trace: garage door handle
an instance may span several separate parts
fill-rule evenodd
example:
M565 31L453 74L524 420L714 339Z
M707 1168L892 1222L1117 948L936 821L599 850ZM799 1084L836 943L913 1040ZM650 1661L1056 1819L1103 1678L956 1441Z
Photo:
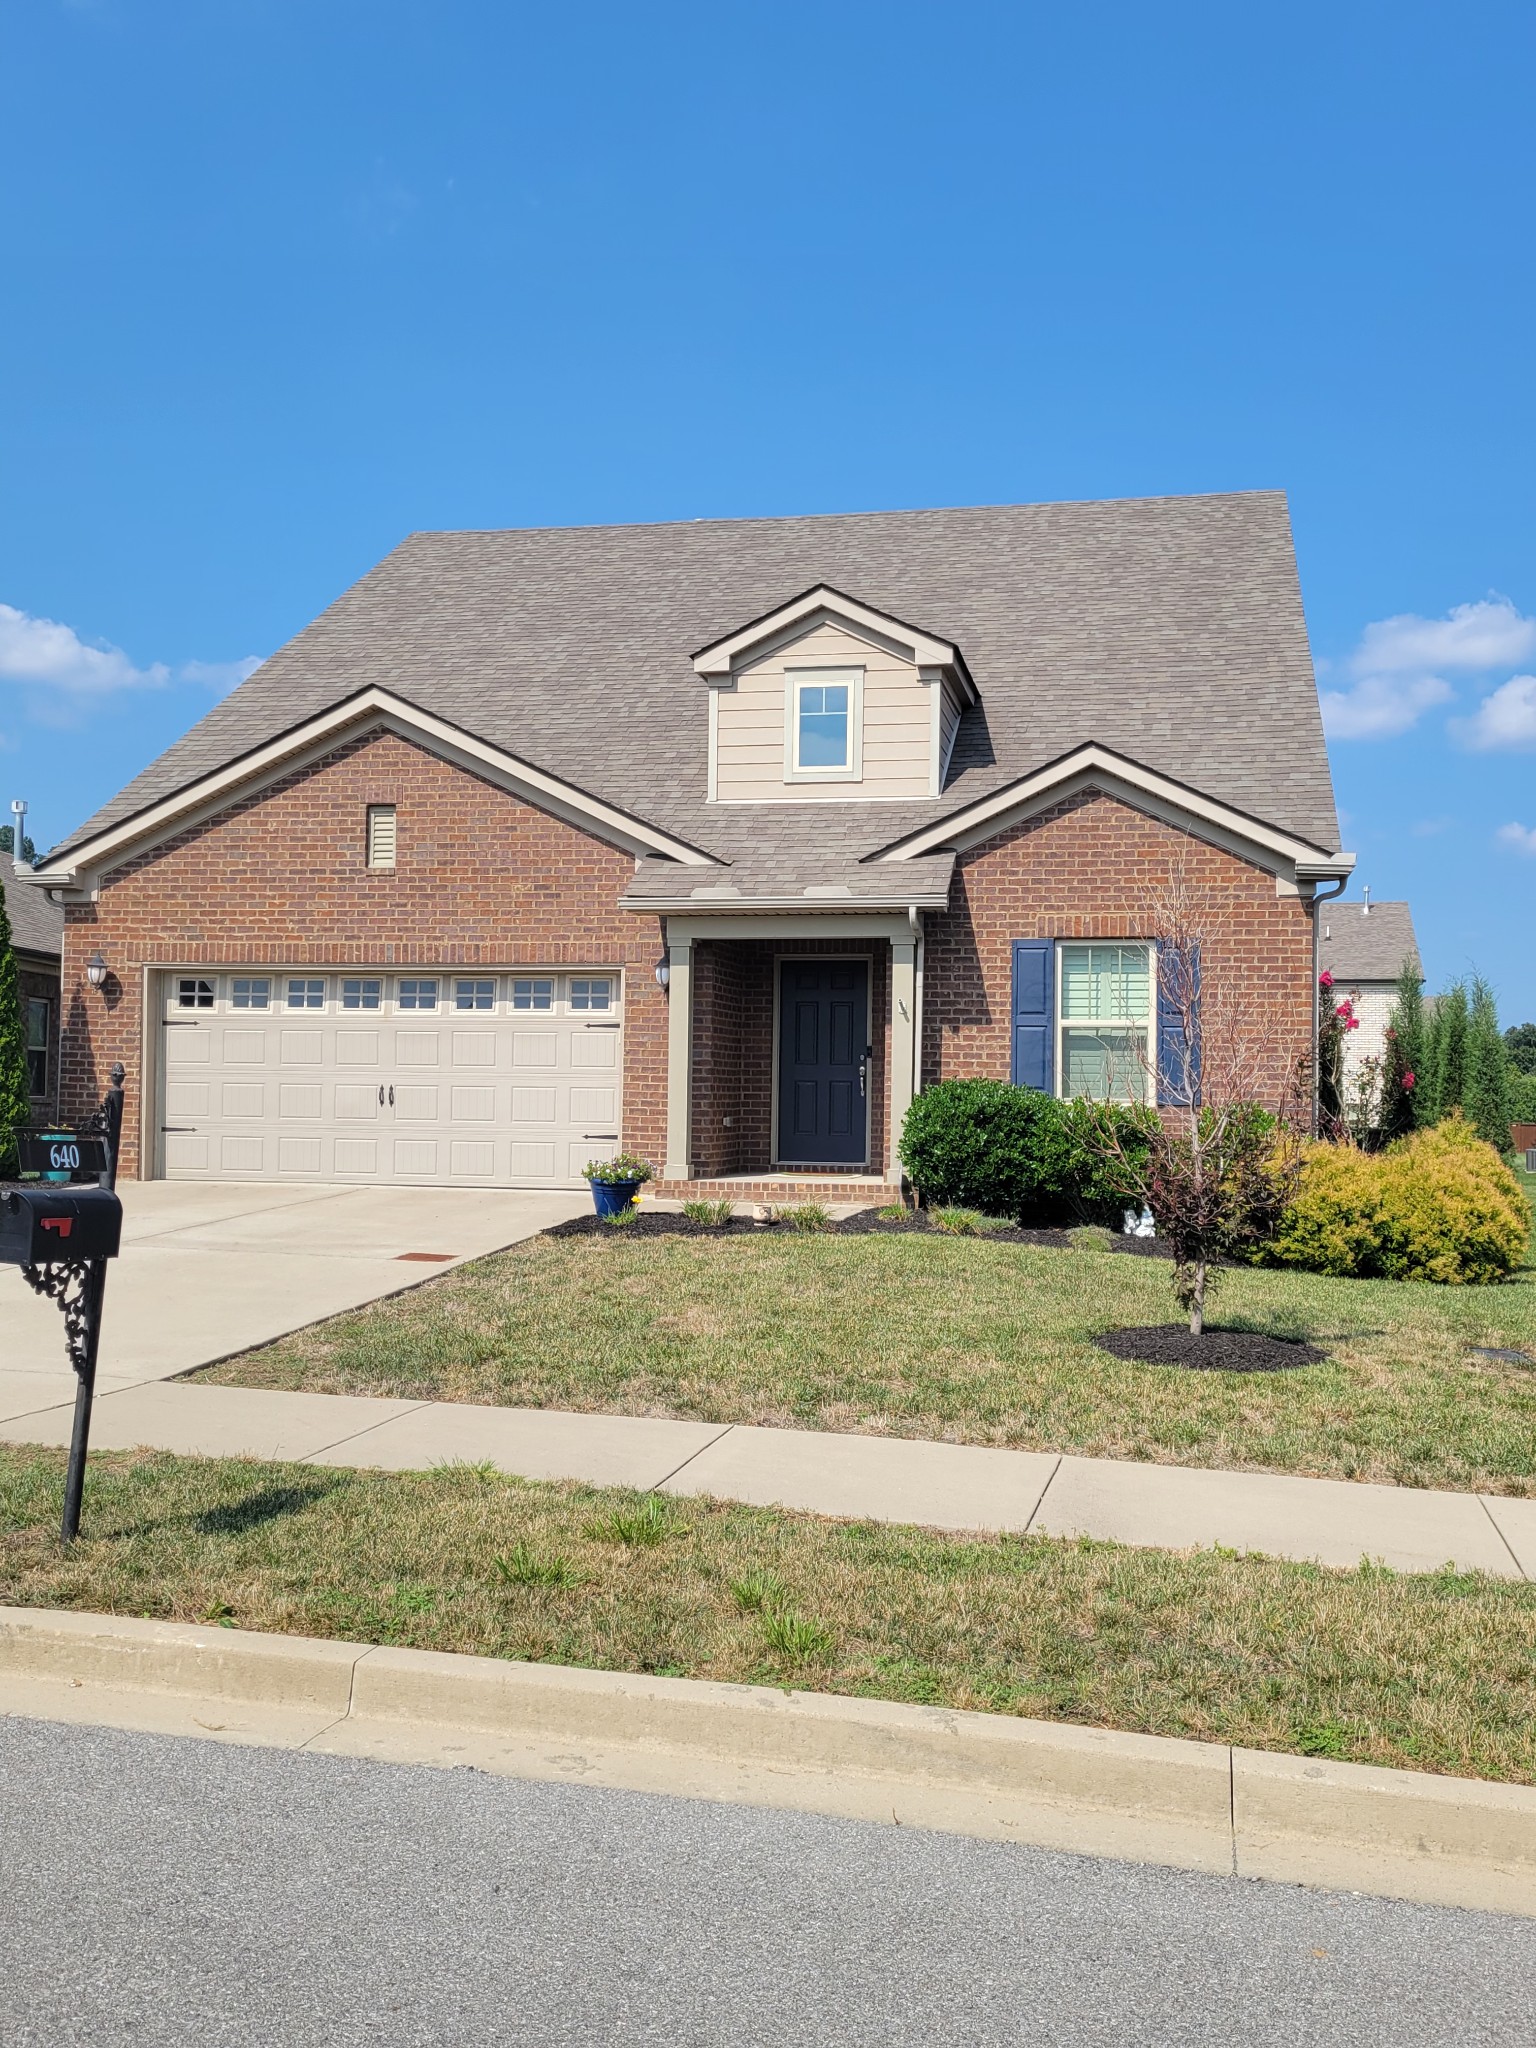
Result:
M619 1133L584 1133L583 1137L587 1140L600 1140L617 1141Z
M385 1101L385 1088L383 1084L379 1085L378 1100L379 1106L383 1106Z
M586 1022L584 1028L589 1029L616 1031L621 1028L618 1021L612 1022Z
M389 1085L388 1098L389 1104L392 1108L395 1103L395 1090L393 1084Z

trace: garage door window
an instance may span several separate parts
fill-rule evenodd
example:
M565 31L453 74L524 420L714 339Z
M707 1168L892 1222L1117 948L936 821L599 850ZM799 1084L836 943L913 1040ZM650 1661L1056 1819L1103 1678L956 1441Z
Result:
M290 978L287 984L286 1006L290 1010L321 1010L325 1005L325 981L321 978Z
M612 982L610 978L572 978L570 985L570 1006L573 1011L606 1011L612 1007Z
M401 979L398 984L397 995L397 1007L403 1011L432 1011L437 1009L439 984L436 978L430 979Z
M382 996L382 981L378 979L344 979L342 983L342 1008L349 1011L376 1011L381 1008Z
M181 1009L213 1010L215 1003L215 989L212 981L198 978L183 978L178 981L176 1006Z
M455 985L455 1008L459 1011L491 1011L495 1006L495 981L488 979L459 979Z
M249 978L235 977L232 984L232 1007L237 1010L267 1010L270 1004L270 980L266 978Z
M554 984L552 979L529 978L513 980L513 1009L517 1011L550 1011L553 1007Z

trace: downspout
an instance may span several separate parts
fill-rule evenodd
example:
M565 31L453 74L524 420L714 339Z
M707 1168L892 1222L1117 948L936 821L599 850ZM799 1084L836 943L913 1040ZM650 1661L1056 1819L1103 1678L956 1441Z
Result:
M915 938L913 1035L914 1039L913 1064L913 1094L914 1100L922 1088L923 1038L923 989L925 940L921 915L916 905L909 905L909 924Z
M1310 1133L1314 1138L1318 1135L1320 1098L1320 992L1318 983L1320 971L1319 936L1317 913L1319 905L1335 899L1343 893L1349 878L1346 874L1325 894L1319 894L1315 886L1308 905L1312 926L1311 1110L1310 1115Z

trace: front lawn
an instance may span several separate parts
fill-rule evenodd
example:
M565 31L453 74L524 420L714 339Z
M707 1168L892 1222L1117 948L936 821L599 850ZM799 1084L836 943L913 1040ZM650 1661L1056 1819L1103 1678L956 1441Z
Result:
M1090 1248L1062 1250L933 1235L802 1236L778 1229L766 1235L717 1238L546 1237L460 1269L409 1294L309 1329L208 1372L223 1383L856 1431L1218 1467L1247 1467L1435 1487L1536 1494L1536 1367L1474 1354L1472 1345L1536 1353L1536 1270L1500 1287L1449 1288L1245 1270L1222 1276L1211 1321L1320 1344L1326 1360L1291 1372L1247 1375L1118 1361L1090 1341L1106 1328L1166 1323L1175 1317L1166 1263Z
M56 1541L63 1454L0 1446L0 1603L118 1613L601 1668L770 1684L1029 1716L1525 1783L1536 1782L1536 1587L1469 1576L1345 1572L1219 1552L1179 1555L1041 1538L966 1539L722 1504L523 1482L465 1465L398 1476L141 1453L97 1455L89 1463L83 1539L65 1556Z

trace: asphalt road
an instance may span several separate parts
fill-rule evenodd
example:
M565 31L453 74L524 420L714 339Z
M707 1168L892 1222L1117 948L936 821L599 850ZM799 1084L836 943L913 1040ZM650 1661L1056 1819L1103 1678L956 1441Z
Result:
M1257 2048L1487 2048L1536 2040L1536 1923L1149 1869L861 1824L636 1795L0 1719L0 2041L8 2048L156 2048L167 2042L209 2048L354 2048L354 2044L668 2044L668 2048L918 2048L965 2044Z

